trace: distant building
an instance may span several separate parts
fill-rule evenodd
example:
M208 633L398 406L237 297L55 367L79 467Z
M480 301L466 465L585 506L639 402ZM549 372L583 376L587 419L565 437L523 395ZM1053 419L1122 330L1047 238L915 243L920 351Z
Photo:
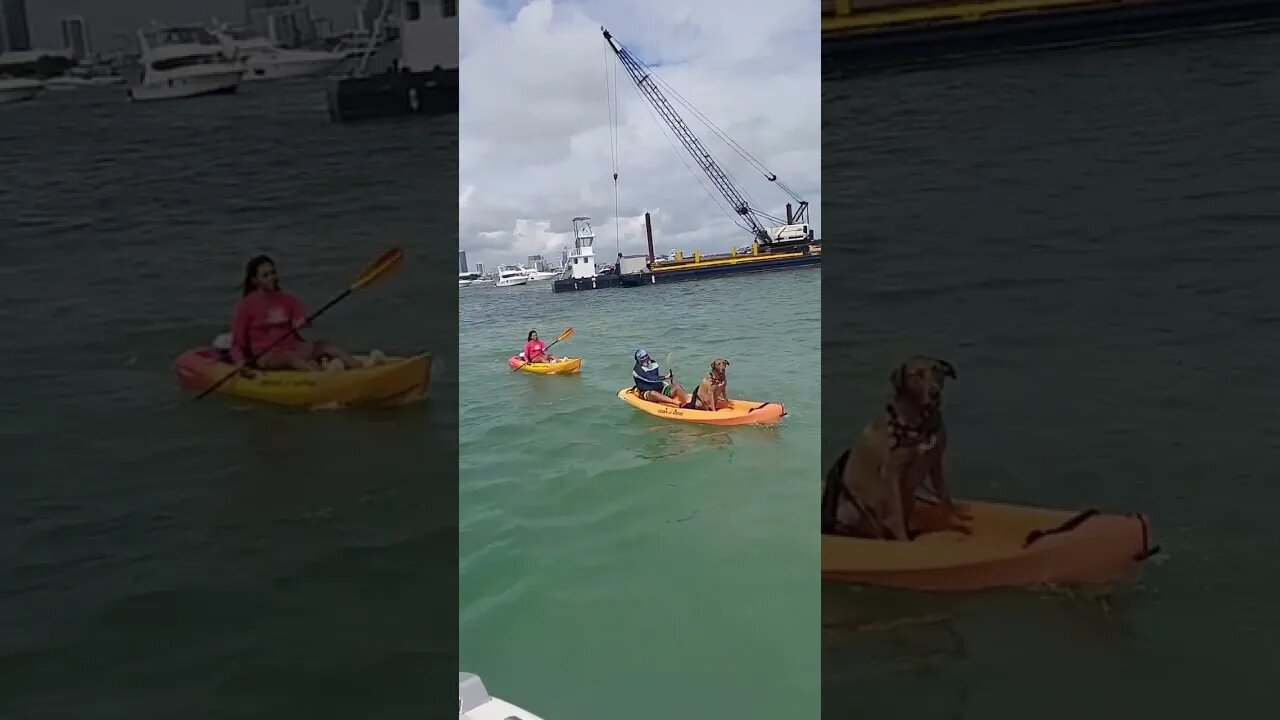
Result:
M465 273L469 272L467 260L465 251L461 251L458 253L459 261L459 273Z
M569 252L567 249L563 249L561 255L561 267L568 267L569 263Z
M537 255L531 255L527 257L528 267L535 270L543 272L548 271L550 267L541 254Z
M85 19L81 16L72 16L64 18L60 21L63 45L69 52L73 61L79 62L92 55L90 36Z
M25 0L0 0L0 29L4 30L0 34L0 51L13 52L23 52L31 50L30 33Z
M476 273L480 275L484 275L484 265L485 264L478 262L476 266Z
M383 10L383 4L384 0L364 0L357 4L355 9L356 15L356 29L361 32L372 32Z
M335 29L334 23L331 19L322 17L313 19L313 35L317 38L327 38L334 35Z
M275 44L287 47L298 47L313 43L317 38L315 23L308 5L297 0L245 0L245 25L253 34L265 37Z

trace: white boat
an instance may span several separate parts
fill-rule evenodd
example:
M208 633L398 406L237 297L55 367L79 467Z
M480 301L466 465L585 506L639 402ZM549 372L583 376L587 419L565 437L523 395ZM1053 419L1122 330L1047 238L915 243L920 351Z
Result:
M65 74L48 79L45 84L48 89L57 91L93 87L99 87L120 84L124 83L124 78L107 65L79 65L68 70Z
M560 271L541 271L533 269L527 269L526 273L531 281L542 281L554 279L560 275Z
M481 276L480 273L467 272L463 273L460 272L458 278L459 287L465 287L473 284L480 280Z
M140 83L129 89L129 97L136 101L175 99L211 94L235 92L241 82L244 68L225 54L223 46L215 36L203 28L192 26L176 27L155 27L138 31L143 74Z
M26 101L35 98L45 87L43 82L34 79L9 77L0 76L0 105Z
M476 674L459 672L459 720L544 720L530 711L489 695L481 679Z
M256 81L325 76L335 72L348 56L346 52L285 49L260 36L254 36L244 30L224 27L214 33L222 43L226 54L240 61L244 68L243 80Z
M501 266L499 269L498 278L496 284L497 287L507 287L528 284L529 278L526 270L517 266Z

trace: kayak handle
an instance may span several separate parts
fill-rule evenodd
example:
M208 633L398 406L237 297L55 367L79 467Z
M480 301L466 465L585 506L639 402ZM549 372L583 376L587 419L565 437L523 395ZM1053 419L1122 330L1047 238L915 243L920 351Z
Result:
M1130 515L1136 518L1140 523L1142 534L1142 543L1144 550L1134 556L1134 562L1142 562L1151 557L1161 552L1161 546L1157 545L1153 546L1149 546L1149 527L1146 518L1140 513L1134 513Z
M1099 514L1099 511L1095 509L1090 509L1079 513L1056 528L1045 530L1034 530L1028 533L1023 545L1024 549L1041 539L1047 536L1071 531L1078 527L1084 522L1090 518Z

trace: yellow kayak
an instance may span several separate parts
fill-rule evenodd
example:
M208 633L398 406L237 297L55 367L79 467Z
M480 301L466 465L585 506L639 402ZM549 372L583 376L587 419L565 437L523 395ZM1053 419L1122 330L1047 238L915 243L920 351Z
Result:
M430 378L431 356L427 353L406 357L387 357L383 363L369 367L360 367L334 372L273 371L260 373L254 378L234 377L221 385L215 392L256 401L292 407L359 406L379 406L404 404L424 399ZM205 347L186 351L173 364L183 388L193 391L203 391L234 370L234 366L226 361L215 347ZM359 360L364 361L365 356L355 356Z
M560 358L553 362L543 363L526 363L518 356L509 357L508 366L513 370L519 367L519 371L545 375L568 374L579 372L582 363L581 358Z

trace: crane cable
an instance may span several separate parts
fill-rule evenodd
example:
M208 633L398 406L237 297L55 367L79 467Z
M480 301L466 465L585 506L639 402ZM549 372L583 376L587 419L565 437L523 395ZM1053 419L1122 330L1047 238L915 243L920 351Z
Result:
M611 51L606 42L604 57L604 69L606 85L606 97L608 105L613 184L615 204L615 240L617 251L621 255L620 244L619 193L618 180L619 176L618 163L617 117L618 113L617 103L616 70L609 55ZM614 68L614 73L611 79L610 68Z

